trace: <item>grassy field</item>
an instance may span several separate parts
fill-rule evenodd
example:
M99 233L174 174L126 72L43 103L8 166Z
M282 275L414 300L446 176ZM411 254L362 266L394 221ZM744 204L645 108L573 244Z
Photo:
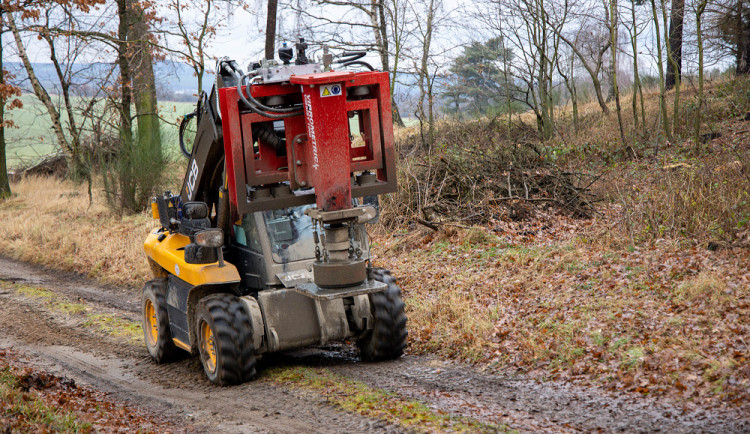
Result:
M43 104L33 94L24 94L21 98L24 107L7 112L6 116L14 122L17 127L6 129L7 151L7 162L10 169L20 166L25 166L59 150L55 137L50 118ZM178 128L177 124L182 115L194 110L194 104L182 102L167 102L160 102L160 115L164 121L162 126L163 146L167 156L172 157L179 155L178 134ZM88 102L80 98L73 98L73 105L77 106ZM52 95L53 101L61 108L62 103L57 96ZM63 126L67 126L67 115L63 109ZM90 124L85 124L83 130L90 129Z

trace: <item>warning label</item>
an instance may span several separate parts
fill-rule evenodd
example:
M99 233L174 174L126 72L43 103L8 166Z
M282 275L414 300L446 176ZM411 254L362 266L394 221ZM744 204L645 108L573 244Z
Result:
M338 96L342 94L342 86L339 84L331 84L329 85L324 85L320 87L320 96L325 97Z

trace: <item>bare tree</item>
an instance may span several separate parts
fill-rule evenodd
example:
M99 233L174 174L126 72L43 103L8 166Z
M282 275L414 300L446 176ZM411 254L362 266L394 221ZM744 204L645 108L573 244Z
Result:
M350 50L371 50L376 52L381 64L382 70L390 73L392 81L391 92L394 122L403 126L397 102L392 98L399 70L394 67L401 58L401 52L405 45L403 40L405 24L403 13L407 0L357 0L353 1L333 0L289 0L285 7L297 14L300 24L291 37L304 36L315 44Z
M69 161L74 163L80 160L80 156L76 152L76 144L71 144L64 132L61 119L61 115L48 92L42 85L35 72L31 62L28 57L25 45L22 41L20 31L14 16L15 12L6 12L4 15L7 20L7 24L14 38L18 54L23 64L34 92L38 99L43 103L52 122L52 128L60 148L65 154Z
M275 43L277 23L277 18L278 0L268 0L267 7L267 16L265 42L265 59L273 59L275 55Z
M675 86L680 77L682 68L682 54L683 32L684 16L685 0L671 0L671 8L668 41L669 50L672 60L668 63L665 87L668 91Z
M435 76L432 72L430 67L430 63L432 52L433 35L436 27L436 15L441 5L441 0L427 0L418 4L412 4L414 15L417 16L424 14L424 22L416 19L418 40L422 48L419 59L419 64L415 68L418 78L419 90L420 92L417 104L417 117L419 120L423 138L422 140L423 146L430 148L434 143L434 102L433 88ZM423 126L426 121L428 128L427 140L424 139ZM425 110L425 101L428 107Z
M495 34L503 37L509 48L513 50L516 54L513 64L515 79L524 82L524 88L515 99L531 108L537 119L537 128L541 137L546 140L552 137L554 131L553 76L556 66L559 43L559 29L564 25L567 8L558 11L544 0L486 0L485 12L477 16ZM551 18L550 11L557 14Z
M713 51L719 60L727 53L735 58L735 75L750 75L750 4L745 0L711 0L705 10L705 21L704 40L706 44L705 48Z
M565 31L565 27L557 27L559 38L568 45L573 52L580 60L581 64L588 73L591 80L596 97L602 111L605 115L609 115L609 110L603 95L601 81L599 77L601 71L604 63L604 56L613 44L608 34L607 37L597 37L597 35L588 32L590 22L593 18L587 14L582 14L579 18L579 24L573 27L578 29L575 37L568 36ZM588 48L590 55L587 55L584 47ZM608 27L610 23L603 23Z
M614 93L614 97L616 104L616 110L621 141L621 146L626 146L625 136L620 103L620 95L617 80L617 62L618 16L618 5L617 0L609 0L610 30L612 50L611 51L612 86ZM628 146L628 148L632 153L632 148Z
M153 31L165 36L158 48L167 52L179 61L186 63L192 68L198 82L197 95L203 91L203 83L207 68L205 63L213 58L208 55L207 51L220 30L230 21L233 13L238 9L247 9L249 4L244 0L171 0L165 5L172 19L168 19L154 23L159 27ZM273 42L270 53L273 59ZM173 41L177 41L177 47L172 46Z
M632 108L634 120L634 127L637 129L639 125L638 116L638 101L640 96L640 100L641 118L644 125L646 123L642 84L640 77L638 61L639 48L638 37L643 31L644 27L638 25L636 10L636 6L641 6L645 0L630 0L631 23L625 26L629 34L632 49L633 67L633 87Z
M666 0L661 0L662 19L664 32L668 65L671 65L674 70L679 72L679 65L677 64L677 60L674 56L674 51L671 44L671 39L667 36L668 32L667 25L667 13ZM679 113L680 89L680 76L678 72L674 76L675 81L674 86L675 92L673 102L673 117L672 119L674 124L672 130L673 134L677 132ZM665 88L668 89L667 83L667 79L665 79ZM666 117L663 121L667 122Z
M557 66L558 73L562 78L570 97L572 108L572 114L574 134L578 135L579 123L578 98L577 91L575 82L574 69L575 55L571 52L567 57L567 61L563 62L564 59L558 59Z
M704 100L704 60L703 39L702 20L708 1L709 0L699 0L696 6L695 12L696 24L696 32L698 48L698 105L694 129L694 141L697 147L700 142L700 135L702 120L702 112Z
M6 159L6 151L5 128L14 126L13 122L7 119L5 114L6 106L10 98L9 108L20 108L22 104L19 98L21 93L19 88L8 83L7 80L8 73L4 68L4 64L2 36L5 31L4 20L3 14L10 13L5 10L4 5L0 5L0 200L8 197L12 194L9 182Z
M658 57L657 66L659 74L660 96L659 94L661 119L665 132L667 140L672 142L673 140L667 113L665 93L664 66L662 51L661 35L659 27L660 26L657 12L657 8L655 0L651 0L652 12L655 31Z

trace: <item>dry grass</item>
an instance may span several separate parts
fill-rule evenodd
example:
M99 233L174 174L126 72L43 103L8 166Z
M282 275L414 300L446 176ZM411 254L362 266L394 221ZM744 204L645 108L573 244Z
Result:
M645 170L629 183L622 183L613 195L613 199L621 203L624 211L625 230L635 239L685 238L700 243L750 244L750 157L750 153L744 150L740 160L730 154L714 156L678 166L672 169L659 168L651 173Z
M676 290L673 298L674 302L688 305L692 303L702 301L710 306L716 306L728 301L727 293L728 287L726 281L722 278L711 272L705 271L679 285Z
M94 201L90 206L85 184L78 186L70 182L61 182L57 179L32 177L21 180L11 186L15 196L0 203L0 251L4 256L53 268L80 273L104 282L130 286L140 286L150 275L143 251L142 244L147 234L156 224L149 215L144 214L120 216L114 215L103 202L103 195L94 188Z
M713 253L706 250L686 249L677 242L616 248L586 241L581 235L593 230L580 227L571 238L545 246L538 242L513 244L482 241L468 231L441 236L430 235L412 242L411 249L400 243L397 256L388 251L398 240L382 237L376 248L379 263L391 268L404 290L410 329L410 350L419 353L436 353L466 361L524 372L546 378L560 378L644 394L667 395L708 405L724 402L742 403L749 397L750 371L743 367L750 358L745 342L750 341L750 274L747 269L748 251L740 250ZM607 225L607 221L594 222L597 226Z

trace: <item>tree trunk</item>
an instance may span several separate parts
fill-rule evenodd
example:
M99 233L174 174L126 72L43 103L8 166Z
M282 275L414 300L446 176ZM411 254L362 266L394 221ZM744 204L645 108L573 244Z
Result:
M501 48L503 57L503 73L505 89L506 98L507 114L507 139L511 141L512 113L512 102L510 90L510 81L508 75L508 71L509 67L508 62L508 51L505 46L505 37L501 36L500 40L501 44Z
M134 0L132 4L132 27L129 32L127 39L133 43L133 55L131 61L133 87L139 90L133 94L136 112L138 128L138 141L140 146L153 152L153 158L161 159L160 127L151 49L149 41L150 33L144 12Z
M391 74L391 90L392 118L394 123L402 128L404 125L397 103L393 98L393 94L396 81L396 75L398 71L395 67L391 71L389 58L390 54L389 41L386 22L384 0L371 0L368 14L371 22L374 34L375 42L381 62L382 70ZM394 59L397 66L398 57ZM400 45L395 48L400 51Z
M672 8L670 17L669 34L669 48L672 61L668 62L666 80L665 86L667 90L672 89L677 81L680 77L681 73L682 46L683 36L684 8L684 0L672 0Z
M620 101L620 95L617 80L617 50L618 18L618 7L617 0L610 0L610 10L611 23L610 32L612 43L612 51L611 55L612 59L612 85L614 92L614 96L616 107L617 116L621 140L621 146L625 147L632 152L632 148L626 143Z
M673 49L671 43L671 38L667 38L666 36L668 32L667 25L666 0L661 0L665 39L666 43L666 49L668 60L667 65L672 67L678 73L673 75L675 92L673 102L673 122L672 133L677 134L680 96L680 67L673 55ZM668 84L668 76L665 83L665 88L669 89Z
M632 108L634 119L634 126L637 130L639 124L637 107L638 95L640 84L638 65L638 55L637 32L637 24L635 11L636 1L631 1L631 13L632 27L631 40L633 55L633 71L632 104Z
M428 125L428 139L426 145L428 149L432 149L434 137L434 119L432 98L431 91L431 83L429 69L430 49L433 30L434 8L434 0L430 0L428 4L428 8L426 20L426 26L422 48L422 55L420 65L420 100L419 105L420 115L422 119L427 119ZM425 113L425 99L427 101L428 111L429 112Z
M267 7L267 17L265 43L265 59L274 59L275 55L275 45L277 22L277 18L278 0L268 0Z
M132 25L128 33L128 40L132 47L132 57L130 61L132 70L132 82L133 88L139 90L132 94L135 105L137 121L137 144L135 148L133 166L134 172L137 178L138 188L132 210L136 210L145 206L160 176L163 166L163 158L161 146L160 121L158 110L153 63L150 41L150 32L146 14L137 1L130 0Z
M404 127L405 125L401 116L399 108L395 100L392 99L392 119L394 124L400 127Z
M655 0L651 0L653 18L655 26L658 58L658 63L657 65L659 73L660 97L660 106L661 120L664 126L666 137L669 142L673 141L668 118L666 105L664 77L664 73L661 38L658 18Z
M133 202L135 195L135 181L133 176L132 155L134 151L133 141L131 107L132 98L131 87L131 73L130 56L128 44L128 38L130 18L128 0L117 0L119 22L118 27L118 64L120 71L121 100L118 108L120 113L120 126L119 131L120 147L118 177L120 208L125 209L131 209L135 206Z
M8 178L6 160L5 126L5 121L4 112L6 101L4 90L5 78L3 60L2 27L0 25L0 199L8 198L11 195L11 191ZM2 17L4 11L0 10L0 23L3 22Z
M615 79L616 74L614 62L610 62L606 71L609 78L609 85L607 95L606 102L611 102L615 97ZM613 52L614 54L614 49Z
M560 32L558 35L573 51L579 58L582 64L589 74L591 79L598 102L603 113L608 116L610 112L604 99L601 87L601 82L598 77L599 68L602 62L601 61L603 55L611 45L610 41L599 51L597 69L592 68L588 63L585 55L579 50L577 46Z
M736 75L750 75L750 7L743 9L743 1L739 0L737 2L737 41L736 64Z
M18 51L18 54L22 61L35 94L45 106L49 114L52 121L52 127L59 145L65 154L69 156L71 151L64 134L60 118L60 115L47 92L38 80L21 39L20 33L15 23L12 13L6 13L8 20L8 24L14 37Z
M541 122L539 131L543 141L549 140L552 136L553 130L552 120L550 117L550 104L551 98L549 94L550 90L549 86L548 67L549 60L547 56L547 23L545 19L544 4L543 0L536 3L537 11L539 36L538 40L534 41L535 48L539 51L538 81L539 91L539 109L541 117Z
M572 106L572 113L574 133L577 137L578 131L578 118L577 95L573 76L574 58L572 54L570 57L570 74L565 74L559 62L557 62L557 68L558 72L563 79L565 86L569 93Z
M696 9L696 31L698 50L698 104L694 129L694 141L696 148L700 145L700 135L702 120L702 113L704 94L704 71L702 20L702 16L707 4L707 0L700 0Z

